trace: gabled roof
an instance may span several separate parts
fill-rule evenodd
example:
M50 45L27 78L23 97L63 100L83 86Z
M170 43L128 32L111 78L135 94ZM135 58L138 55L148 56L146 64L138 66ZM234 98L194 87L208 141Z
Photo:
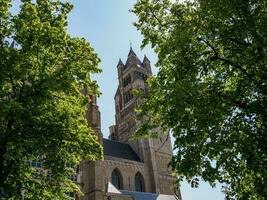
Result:
M104 155L120 158L135 161L140 162L140 158L138 156L130 146L129 144L120 142L113 140L111 140L103 138Z
M180 200L174 195L168 195L152 193L143 192L139 192L131 191L122 190L120 191L122 195L128 195L134 197L134 200Z

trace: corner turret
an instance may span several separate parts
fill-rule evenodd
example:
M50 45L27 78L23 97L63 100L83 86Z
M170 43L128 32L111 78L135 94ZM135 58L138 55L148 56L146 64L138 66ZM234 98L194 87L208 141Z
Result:
M146 55L145 55L142 63L145 68L147 69L148 75L149 76L153 75L152 74L151 65L150 66L150 61L147 57Z
M103 136L101 130L101 114L99 110L99 108L97 104L97 97L94 95L88 95L88 93L86 89L84 89L83 92L84 95L88 96L89 100L90 101L86 111L86 117L88 125L88 126L92 128L94 132L97 137L98 141L102 146L103 144Z
M121 67L125 66L124 65L121 59L120 58L117 66L117 68Z

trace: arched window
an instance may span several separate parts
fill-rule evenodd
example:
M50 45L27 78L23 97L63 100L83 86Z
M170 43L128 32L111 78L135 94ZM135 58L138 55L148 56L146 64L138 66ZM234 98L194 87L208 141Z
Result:
M143 192L145 191L144 182L143 176L138 172L135 176L135 191L139 192Z
M119 169L114 169L116 170L113 170L111 179L112 179L111 181L114 186L118 189L123 189L122 186L122 178L121 173L117 170Z

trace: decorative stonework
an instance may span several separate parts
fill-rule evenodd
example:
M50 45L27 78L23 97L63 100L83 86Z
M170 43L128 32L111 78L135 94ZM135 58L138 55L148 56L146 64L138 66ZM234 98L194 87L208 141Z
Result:
M94 162L84 161L81 165L81 186L85 196L80 200L103 200L110 199L123 200L134 199L118 194L109 194L106 187L107 183L112 181L112 172L116 171L119 176L115 176L115 180L119 182L123 190L132 191L136 191L135 179L136 173L141 175L144 192L166 194L171 195L175 195L174 184L176 179L172 174L168 164L172 155L172 151L170 139L168 135L162 133L160 127L156 130L159 134L159 137L155 139L145 139L131 140L131 137L135 132L138 126L141 122L136 121L136 117L135 109L138 102L132 94L132 90L136 88L140 89L147 93L147 86L146 79L152 75L151 71L150 62L147 57L145 57L142 63L131 48L127 60L125 64L120 60L117 66L119 83L114 99L115 100L116 120L116 124L110 127L110 139L118 141L109 142L119 146L111 146L114 148L125 147L126 143L128 147L120 151L125 151L131 147L137 155L138 159L126 159L125 154L118 156L110 156L114 154L105 155L104 160ZM93 128L101 144L105 145L106 139L102 138L100 119L100 114L96 102L96 98L91 97L92 103L86 114L89 125ZM114 152L120 154L119 150ZM179 197L179 189L178 194Z

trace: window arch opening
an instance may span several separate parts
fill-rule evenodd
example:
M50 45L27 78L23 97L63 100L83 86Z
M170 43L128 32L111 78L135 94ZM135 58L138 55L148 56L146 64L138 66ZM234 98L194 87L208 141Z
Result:
M140 175L142 174L138 172L135 176L135 191L140 192L145 192L145 188L144 179L142 175Z
M122 190L123 188L122 180L122 176L118 169L114 169L112 173L111 180L112 183L117 189Z

